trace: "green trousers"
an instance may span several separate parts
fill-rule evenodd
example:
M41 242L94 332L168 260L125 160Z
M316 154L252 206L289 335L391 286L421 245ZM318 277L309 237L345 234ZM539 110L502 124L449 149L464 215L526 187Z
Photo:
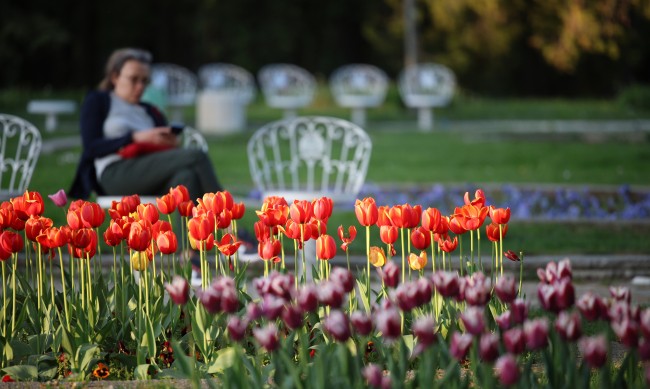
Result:
M187 187L190 194L191 199L195 200L209 192L215 192L223 190L218 180L208 155L200 150L178 148L176 149L157 152L134 158L119 160L107 166L99 179L100 184L105 191L107 195L127 195L132 194L160 196L168 192L170 188L181 184Z

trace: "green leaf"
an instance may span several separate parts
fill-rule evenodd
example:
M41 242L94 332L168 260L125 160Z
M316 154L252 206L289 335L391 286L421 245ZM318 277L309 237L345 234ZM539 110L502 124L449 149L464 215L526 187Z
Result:
M78 349L76 353L76 360L79 361L79 370L84 373L88 373L93 364L93 360L96 359L96 354L100 351L99 347L95 344L82 344Z
M134 371L134 377L139 380L145 380L149 379L149 370L152 366L149 364L141 364L136 367Z
M185 352L178 342L179 341L172 341L172 347L175 358L174 365L178 364L182 373L188 378L192 377L194 373L194 364L192 359L185 354Z
M141 341L141 346L146 347L149 357L154 358L156 355L156 337L154 336L154 332L152 323L150 319L147 315L144 315L145 333Z
M7 360L10 361L14 358L13 348L11 344L12 343L7 342L4 346L3 352L6 357ZM4 340L3 338L3 342L5 342Z
M370 302L368 301L367 294L367 289L365 283L361 280L357 279L357 285L359 289L359 292L361 300L364 306L366 312L370 312Z
M229 368L231 368L236 361L236 353L233 347L226 347L228 348L221 349L217 352L217 356L212 363L208 367L207 373L212 374L222 372Z
M8 367L2 369L2 371L13 379L17 381L34 381L38 379L38 371L36 366L30 365L17 365Z
M58 361L54 356L43 355L38 358L37 364L38 378L42 381L48 381L53 379L56 377L58 370Z

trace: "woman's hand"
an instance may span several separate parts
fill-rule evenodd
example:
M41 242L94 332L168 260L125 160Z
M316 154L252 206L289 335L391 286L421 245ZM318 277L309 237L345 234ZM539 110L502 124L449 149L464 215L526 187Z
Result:
M162 145L174 146L178 145L178 140L177 136L172 133L170 127L156 127L148 130L136 131L132 133L133 142L138 143L149 143L153 144Z

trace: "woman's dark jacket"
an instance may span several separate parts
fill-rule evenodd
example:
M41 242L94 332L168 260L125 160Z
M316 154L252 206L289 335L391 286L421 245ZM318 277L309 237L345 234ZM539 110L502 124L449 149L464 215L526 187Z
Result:
M109 139L105 138L103 132L104 123L110 109L110 91L91 91L86 97L81 109L80 124L83 150L74 180L68 195L74 198L87 199L94 190L99 195L105 194L98 182L93 159L115 153L125 145L132 143L132 133L130 132L119 138ZM145 109L148 115L152 117L155 126L163 126L168 125L164 116L156 107L147 103L139 102Z

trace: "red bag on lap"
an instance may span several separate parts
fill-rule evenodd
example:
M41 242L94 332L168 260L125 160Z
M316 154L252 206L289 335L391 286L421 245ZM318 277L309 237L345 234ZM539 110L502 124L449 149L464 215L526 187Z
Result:
M150 153L162 151L174 148L174 146L156 144L144 142L140 142L138 143L132 143L120 149L117 153L124 158L132 158L148 154Z

